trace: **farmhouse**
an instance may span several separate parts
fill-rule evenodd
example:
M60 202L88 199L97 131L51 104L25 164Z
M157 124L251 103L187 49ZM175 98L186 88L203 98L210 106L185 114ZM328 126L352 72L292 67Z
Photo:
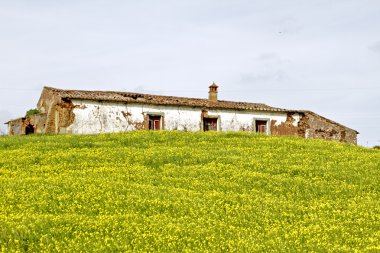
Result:
M8 121L8 134L13 135L19 135L35 133L50 133L91 134L128 131L144 129L157 130L204 131L246 131L257 132L272 135L292 135L307 138L317 138L352 143L356 144L358 132L310 111L281 109L258 103L237 102L218 100L218 87L214 82L209 88L209 94L208 99L190 98L154 95L127 92L101 91L66 90L49 87L44 87L37 105L38 113L28 116Z

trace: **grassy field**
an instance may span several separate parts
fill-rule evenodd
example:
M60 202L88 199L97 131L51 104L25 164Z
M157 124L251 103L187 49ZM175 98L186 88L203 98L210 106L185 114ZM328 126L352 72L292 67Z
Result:
M48 136L0 137L0 248L2 252L22 251L71 252L75 251L98 252L120 251L199 252L239 252L272 251L280 252L309 251L365 251L380 252L380 151L346 144L317 140L265 136L243 133L216 133L150 132L141 131L128 133L81 136L64 135Z

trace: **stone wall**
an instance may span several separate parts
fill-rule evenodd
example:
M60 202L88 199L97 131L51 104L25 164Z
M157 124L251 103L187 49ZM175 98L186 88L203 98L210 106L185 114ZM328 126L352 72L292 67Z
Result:
M22 135L23 133L23 118L19 118L19 119L12 120L8 122L8 134L11 135Z
M305 125L305 118L303 114L299 113L294 113L288 112L287 115L286 119L283 123L281 121L279 125L278 122L274 120L271 121L271 134L276 135L297 136L304 137L306 123Z
M44 113L39 113L37 114L32 115L25 117L16 119L8 122L8 134L11 135L22 135L26 134L26 127L31 126L32 130L33 128L33 133L45 133L44 128L45 128L46 118L46 114Z
M276 135L280 135L297 136L305 138L310 138L330 140L350 143L357 144L357 133L355 130L348 128L333 121L323 117L313 112L305 111L306 112L294 113L289 112L287 115L287 118L285 122L276 125L277 122L271 122L271 134Z
M328 119L321 116L312 112L308 112L304 115L307 119L307 128L305 132L305 138L323 139L344 142L356 144L357 142L357 133L355 130L348 128Z
M44 129L46 121L46 114L44 113L38 113L40 114L35 114L28 117L26 119L24 123L24 126L31 125L34 127L34 133L44 133Z

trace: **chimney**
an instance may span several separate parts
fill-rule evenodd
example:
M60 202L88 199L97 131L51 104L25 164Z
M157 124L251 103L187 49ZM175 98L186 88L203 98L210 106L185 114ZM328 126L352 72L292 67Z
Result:
M209 100L215 102L219 101L218 100L218 90L217 92L218 86L213 82L214 83L210 86L209 87Z

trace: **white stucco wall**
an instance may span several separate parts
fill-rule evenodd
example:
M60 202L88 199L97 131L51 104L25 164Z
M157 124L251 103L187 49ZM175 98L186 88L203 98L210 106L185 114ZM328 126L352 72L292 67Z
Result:
M276 126L286 121L287 116L286 113L270 112L259 112L245 111L223 110L210 110L207 115L219 116L218 130L225 131L254 131L255 129L254 120L268 120L267 130L268 128L268 134L270 134L269 130L270 128L270 120L276 120Z
M73 111L75 118L73 123L69 127L60 129L60 133L88 134L101 133L118 132L136 130L138 124L142 125L144 121L144 115L149 114L158 114L164 116L164 130L175 130L198 131L202 130L202 122L201 118L202 112L202 108L190 107L164 106L141 104L131 104L107 102L100 102L74 99L72 102L76 107ZM276 112L256 112L225 110L209 110L207 115L214 116L218 116L218 131L254 131L254 121L262 119L268 120L268 130L270 125L270 120L276 120L276 125L283 123L287 118L286 113Z
M160 106L141 104L130 104L106 102L100 102L80 100L72 100L73 104L78 107L73 110L75 117L73 124L63 131L76 134L107 133L112 132L118 132L136 130L136 124L143 124L145 114L159 114L164 116L164 122L165 130L176 130L199 131L201 123L200 109L187 107Z

